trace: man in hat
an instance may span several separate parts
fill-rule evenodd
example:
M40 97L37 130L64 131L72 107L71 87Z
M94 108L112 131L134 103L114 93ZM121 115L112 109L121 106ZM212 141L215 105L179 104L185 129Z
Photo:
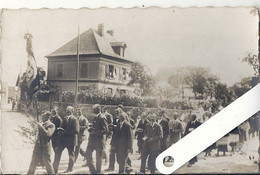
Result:
M124 108L122 104L119 104L117 110L118 110L120 114L125 115L126 121L127 121L129 122L131 126L131 131L133 136L133 131L135 128L135 121L130 117L132 116L127 115L127 114L124 110ZM128 174L132 171L134 170L131 168L132 162L130 158L128 156L127 161L126 171Z
M128 117L126 113L123 111L122 106L123 105L119 105L119 107L115 109L115 117L113 121L113 125L110 125L110 129L113 133L112 138L110 144L111 146L109 160L109 167L104 171L113 171L115 166L115 156L118 150L117 150L115 146L113 146L114 140L117 137L116 132L117 134L116 129L117 127L120 123L119 116L122 115L124 116L126 121L129 123ZM131 161L128 156L127 159L125 171L129 174L132 171L131 166ZM133 132L132 129L133 127L130 122L131 130L131 132Z
M77 119L73 115L74 108L72 106L68 106L66 109L66 115L63 120L62 127L57 129L59 130L58 131L61 135L61 143L58 147L56 152L53 165L56 174L57 172L58 174L58 169L62 153L65 148L67 148L69 156L69 161L67 170L64 172L67 173L73 171L73 168L75 160L75 152L74 150L78 143L79 123Z
M128 154L132 152L132 141L133 143L132 136L132 131L130 123L127 121L126 120L126 116L124 113L120 113L119 115L119 119L120 121L116 128L114 132L114 137L112 141L111 142L111 147L115 147L117 157L117 161L119 165L119 174L124 173L126 173L126 167L128 156Z
M167 149L167 139L169 135L170 131L169 130L169 122L167 120L168 116L167 118L163 109L159 109L159 117L157 118L157 122L160 126L161 125L163 132L163 138L162 136L160 144L161 146L161 152L162 152Z
M78 143L75 149L75 163L77 159L79 154L80 148L81 145L84 140L85 142L87 135L86 137L86 132L85 132L88 127L88 121L86 117L82 114L82 112L81 108L78 108L77 114L77 118L79 122L79 126L80 128L78 136Z
M141 166L140 171L141 173L145 173L146 160L149 155L148 163L148 167L153 175L153 172L154 174L156 169L155 162L156 158L158 155L160 151L160 141L162 137L163 139L163 132L162 128L156 121L156 116L153 114L149 114L148 119L151 122L147 124L144 131L144 135L143 139L144 143L144 147L143 151L141 155Z
M137 138L137 144L139 152L140 153L142 153L143 146L143 142L145 141L143 141L145 126L149 123L149 119L148 121L147 116L150 114L146 112L143 112L141 116L141 119L138 124L137 127L135 134L135 135Z
M87 163L92 174L101 173L102 159L102 150L104 149L105 145L106 136L108 133L108 127L107 120L104 114L102 113L101 112L101 107L99 104L95 104L92 108L94 113L96 116L94 117L92 127L91 127L88 129L89 133L89 137L87 149L85 154L87 159ZM96 168L93 164L93 161L92 154L95 149L96 153Z
M186 129L184 133L184 137L185 136L194 130L202 124L198 121L197 120L197 116L194 114L192 114L191 117L191 121L188 122ZM194 158L189 161L188 167L190 167L198 161L197 156L194 157Z
M117 124L118 126L120 122L119 117L119 113L120 113L118 109L119 108L115 109L115 114L113 119L113 123L109 125L109 130L112 134L112 138L110 144L111 145L109 157L109 167L104 171L114 171L115 164L115 160L116 150L114 146L112 146L112 143L116 136L116 132Z
M52 165L51 162L51 138L55 130L55 125L50 121L51 115L51 113L47 111L44 111L42 114L42 122L44 123L37 123L38 129L38 137L35 144L31 161L29 169L27 174L30 175L34 174L36 167L38 165L41 161L46 168L47 172L47 174L54 174L54 170Z
M13 99L12 104L12 111L14 111L16 105L16 101L17 100Z
M124 110L124 108L122 104L119 104L117 110L119 110L120 113L124 113L125 116L126 114L126 119L131 125L132 130L136 129L135 128L135 122L131 117L131 116L127 114ZM129 113L131 113L130 111Z

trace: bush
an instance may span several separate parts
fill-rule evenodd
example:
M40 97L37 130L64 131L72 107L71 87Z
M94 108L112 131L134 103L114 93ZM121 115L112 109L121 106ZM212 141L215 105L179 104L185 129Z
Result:
M90 90L86 91L84 90L80 91L78 95L78 99L79 103L84 104L97 104L97 103L101 105L117 105L121 104L125 106L139 107L156 108L160 107L164 108L173 109L187 109L187 105L188 106L185 102L181 101L177 101L165 100L159 101L158 98L154 97L131 96L129 95L116 95L112 96L103 92L96 90ZM70 103L74 103L75 95L74 91L63 91L61 95L61 102Z
M38 112L38 118L40 115L40 113L44 110L40 108L38 104L37 111L36 110L36 103L30 102L32 103L27 104L27 108L23 108L26 109L23 111L25 115L26 115L28 119L27 121L29 125L29 127L26 126L18 125L19 130L13 130L16 132L21 136L26 138L26 139L22 141L25 143L35 144L36 140L36 135L38 131L37 122L38 122L37 115Z

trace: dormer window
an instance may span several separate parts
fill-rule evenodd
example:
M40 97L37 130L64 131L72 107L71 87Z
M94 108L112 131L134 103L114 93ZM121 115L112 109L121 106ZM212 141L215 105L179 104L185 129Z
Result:
M127 46L124 42L112 42L110 43L114 52L120 56L124 57L125 53L125 50Z

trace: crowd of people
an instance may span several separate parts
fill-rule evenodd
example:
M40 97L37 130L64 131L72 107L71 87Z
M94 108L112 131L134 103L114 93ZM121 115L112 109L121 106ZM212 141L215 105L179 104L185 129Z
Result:
M201 115L191 110L181 114L174 112L170 118L162 108L156 111L145 110L135 121L132 117L131 112L124 112L124 105L118 105L113 116L109 113L109 109L98 104L94 104L92 110L95 115L91 122L83 114L81 109L79 108L74 111L74 107L70 106L66 107L66 116L60 117L58 113L58 108L54 107L51 111L43 111L41 116L42 122L38 123L38 136L36 141L28 174L34 174L36 168L39 164L45 166L48 174L57 174L59 169L59 165L62 153L66 147L68 151L69 159L67 170L64 173L72 172L74 164L78 159L79 155L83 156L86 163L81 166L88 166L91 174L98 174L107 171L115 171L116 159L119 167L118 173L129 173L133 171L132 164L129 154L133 154L133 139L137 139L137 151L140 155L139 159L141 164L138 173L142 174L146 172L147 166L151 173L156 173L155 159L158 155L169 147L177 142L183 137L191 132L212 116L215 115L210 112L205 112ZM259 134L259 113L242 124L235 129L230 133L205 150L205 157L210 156L213 149L217 149L217 156L219 156L219 152L223 151L223 155L226 155L228 144L232 147L232 153L236 150L241 150L243 142L247 140L247 136L254 137ZM199 160L195 157L188 162L189 168ZM103 159L109 163L108 168L102 168L102 163ZM109 156L106 152L106 142L110 142ZM51 162L51 148L55 152L53 164ZM83 141L87 140L88 134L87 148L81 147ZM95 162L95 166L93 162L93 152L96 151ZM166 162L173 162L171 158L163 160Z

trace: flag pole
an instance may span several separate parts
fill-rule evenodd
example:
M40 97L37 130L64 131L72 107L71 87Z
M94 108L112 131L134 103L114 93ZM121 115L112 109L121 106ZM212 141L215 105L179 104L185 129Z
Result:
M76 80L75 95L75 105L79 104L78 103L78 85L79 71L79 51L80 41L80 37L79 32L80 34L80 28L78 25L78 31L77 46L77 52L76 67Z

